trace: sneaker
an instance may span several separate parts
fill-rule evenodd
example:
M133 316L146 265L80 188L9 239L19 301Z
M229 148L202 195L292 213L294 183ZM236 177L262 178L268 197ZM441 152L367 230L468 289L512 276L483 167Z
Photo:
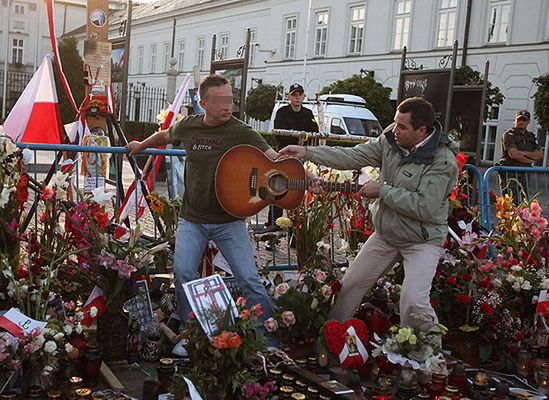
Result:
M174 347L172 350L172 354L176 356L183 357L188 357L188 353L184 346L188 345L188 340L186 339L181 339Z

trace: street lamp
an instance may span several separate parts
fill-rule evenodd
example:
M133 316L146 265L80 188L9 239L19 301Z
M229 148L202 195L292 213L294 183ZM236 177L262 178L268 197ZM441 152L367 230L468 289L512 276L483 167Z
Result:
M374 77L375 71L371 70L366 70L362 68L360 70L360 74L365 74L367 76Z

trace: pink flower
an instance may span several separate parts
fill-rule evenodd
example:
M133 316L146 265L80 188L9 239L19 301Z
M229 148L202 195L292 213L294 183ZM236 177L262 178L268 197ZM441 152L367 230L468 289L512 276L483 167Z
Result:
M315 272L314 270L314 277L317 282L321 283L325 281L327 277L327 276L326 272L320 270L316 270Z
M47 201L51 200L55 198L55 189L51 187L47 186L43 188L41 195L41 199Z
M276 320L272 317L264 321L264 326L267 332L273 332L277 330L278 328L278 324Z
M236 305L240 307L244 307L245 306L247 301L245 297L240 296L236 301Z
M275 287L275 297L278 297L284 294L289 290L289 286L288 283L285 282L280 284Z
M328 285L323 285L321 289L321 292L324 297L329 298L333 293L332 287Z
M295 324L295 316L293 312L291 311L284 311L281 316L282 317L282 321L286 327L288 327L294 324Z
M0 352L0 362L3 362L7 357L6 353L2 352Z
M113 269L118 271L118 277L126 279L130 279L132 273L138 270L137 269L137 268L129 264L124 260L118 260L117 259L116 264L113 268Z

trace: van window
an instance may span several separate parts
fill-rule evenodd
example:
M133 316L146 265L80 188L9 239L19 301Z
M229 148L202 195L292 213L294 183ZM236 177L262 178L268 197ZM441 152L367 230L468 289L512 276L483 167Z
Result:
M345 134L346 132L344 126L343 128L343 123L341 119L339 118L333 118L331 123L330 132L333 134Z
M373 120L369 120L356 118L344 117L345 123L351 135L355 135L375 137L379 136L381 134L382 130L381 126L378 121Z

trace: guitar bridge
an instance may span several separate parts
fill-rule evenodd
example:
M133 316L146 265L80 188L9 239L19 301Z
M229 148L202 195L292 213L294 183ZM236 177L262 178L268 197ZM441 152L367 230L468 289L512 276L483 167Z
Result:
M257 192L257 168L252 168L249 178L249 192L251 197L255 196Z

